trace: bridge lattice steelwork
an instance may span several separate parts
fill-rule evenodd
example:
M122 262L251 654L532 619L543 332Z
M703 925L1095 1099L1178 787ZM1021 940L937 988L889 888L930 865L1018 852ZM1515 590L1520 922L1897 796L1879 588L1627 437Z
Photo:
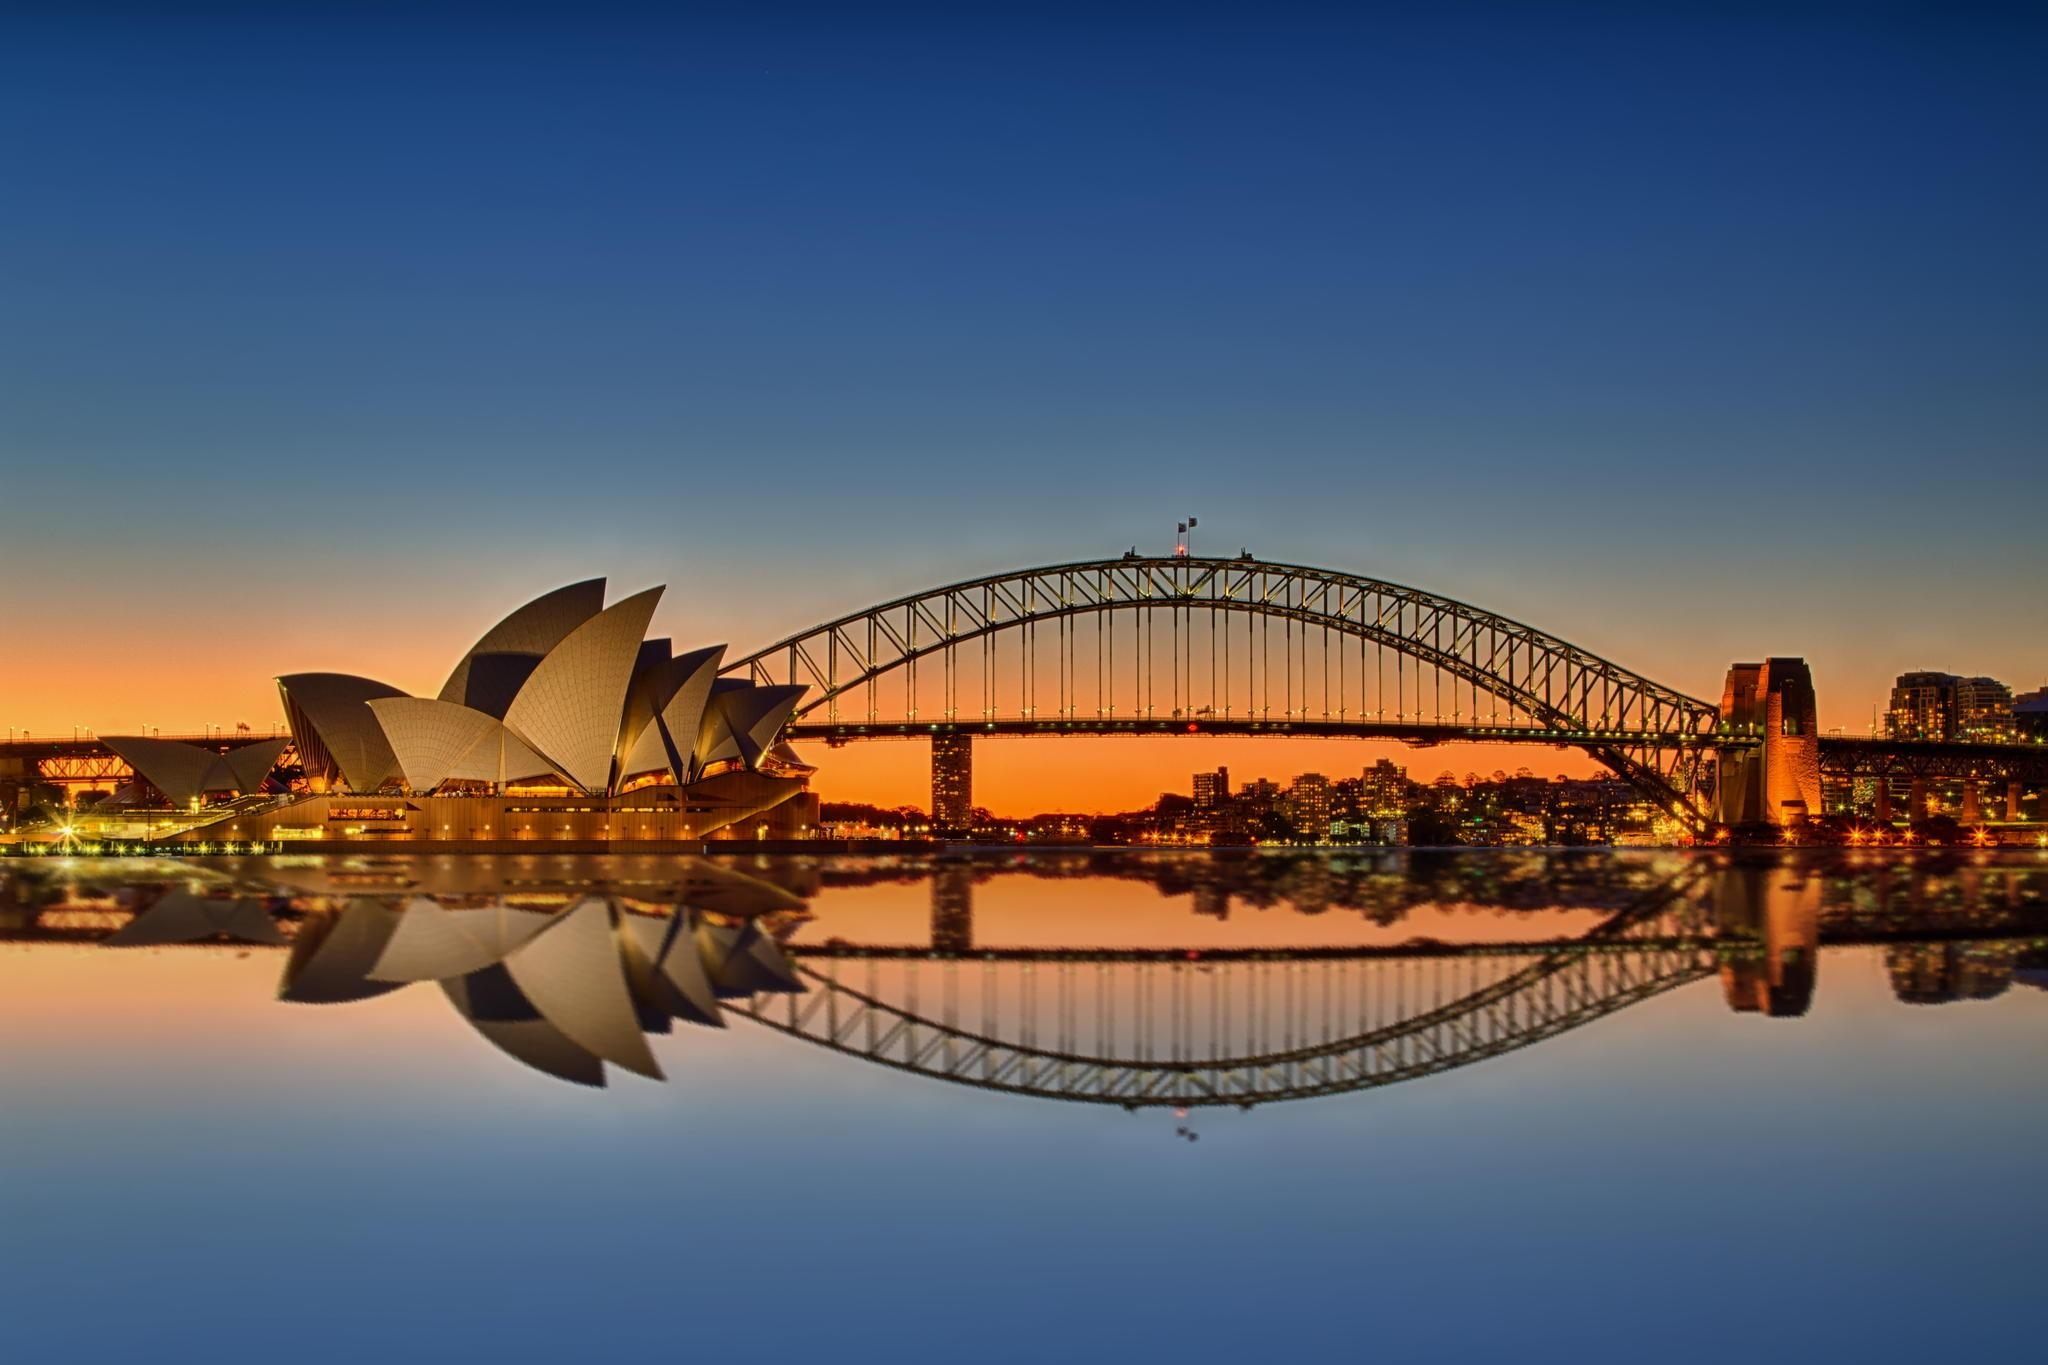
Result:
M1721 733L1718 706L1673 690L1535 628L1449 598L1359 575L1245 559L1126 557L994 575L897 599L802 632L727 665L728 675L810 688L789 734L829 740L937 734L1295 733L1560 744L1582 748L1676 812L1703 819L1714 749L1754 740Z

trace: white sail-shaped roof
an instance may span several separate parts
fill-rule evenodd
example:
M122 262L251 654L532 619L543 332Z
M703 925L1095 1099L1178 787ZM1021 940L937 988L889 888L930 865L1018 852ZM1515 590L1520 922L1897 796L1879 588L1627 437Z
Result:
M505 724L583 791L595 794L608 790L620 726L641 643L663 589L655 587L625 599L579 625L550 652L535 669L506 713Z
M241 793L252 793L258 791L276 765L277 760L290 740L277 738L252 743L228 750L221 758L234 780L235 790Z
M398 764L366 703L373 698L406 696L402 690L369 678L334 673L302 673L277 679L296 747L307 772L337 772L347 790L368 794L398 775Z
M696 650L670 660L658 670L649 688L655 713L631 739L619 771L621 776L667 770L678 783L688 780L703 715L727 647L720 645Z
M756 767L808 689L801 685L754 686L735 680L721 680L714 685L699 731L693 776L720 762L737 760L750 768Z
M421 698L378 698L368 704L395 755L408 790L426 793L451 780L499 783L550 775L552 766L495 717L451 702Z
M629 988L610 906L601 898L591 898L559 917L543 931L504 960L506 969L525 997L566 1036L598 1057L650 1078L661 1079L663 1074L644 1036Z
M235 769L217 751L178 741L136 736L103 737L102 742L173 803L186 804L211 791L252 791L270 771L272 762L265 762L253 783L245 786ZM281 740L269 749L271 759L284 748Z
M645 641L640 649L617 737L618 772L622 777L628 770L625 765L644 733L652 724L666 693L667 666L672 663L672 642L666 639Z
M599 578L564 586L529 602L490 628L458 663L438 694L440 700L473 705L469 689L473 657L482 654L522 654L540 656L548 653L579 626L602 610L606 580Z

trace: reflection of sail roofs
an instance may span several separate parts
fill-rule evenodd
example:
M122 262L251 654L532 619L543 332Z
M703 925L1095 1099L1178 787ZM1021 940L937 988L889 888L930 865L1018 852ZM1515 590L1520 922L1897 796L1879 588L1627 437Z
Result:
M693 777L720 762L739 761L752 768L766 754L807 689L802 685L753 686L738 680L722 679L715 682L699 731Z
M804 989L775 940L755 925L702 923L697 913L679 906L673 916L627 914L606 897L587 897L559 914L509 908L451 909L419 896L401 914L367 897L352 901L344 914L318 914L307 921L287 967L280 997L310 1004L364 999L408 981L437 980L458 1011L493 1045L539 1070L580 1084L604 1085L604 1061L659 1080L663 1074L645 1035L670 1032L673 1019L723 1028L720 999ZM780 905L787 894L758 883L767 901ZM723 881L752 882L742 874L723 873Z
M494 708L506 672L517 670L520 655L527 660L526 672L584 622L602 611L606 580L598 578L558 588L522 606L489 629L460 660L439 693L439 699L483 709L501 718L510 702L509 694ZM479 670L476 660L483 655L498 656ZM493 675L476 677L476 695L472 695L472 674Z
M278 996L285 1001L309 1004L333 1004L368 999L400 988L405 982L372 980L369 976L401 920L398 911L371 898L354 898L341 913L317 912L303 920L294 938Z
M621 736L622 759L619 770L621 777L666 770L680 783L690 779L698 734L726 648L719 644L648 665L636 681Z
M545 1018L520 990L504 966L498 965L441 983L446 997L480 1035L511 1057L539 1071L578 1084L602 1088L606 1084L602 1061Z
M560 916L539 935L505 959L506 970L525 997L566 1036L597 1057L657 1080L663 1075L645 1039L628 987L618 938L612 920L613 910L603 899L593 898Z
M280 945L287 941L261 899L249 897L217 898L203 897L184 890L172 889L121 929L101 941L104 947L158 946L201 941L212 938Z
M807 904L803 898L768 881L701 859L689 859L681 862L677 870L680 898L689 908L735 917L750 917L774 912L803 910Z
M718 994L726 998L749 997L759 993L801 993L804 989L776 941L751 922L735 927L706 923L696 930L696 941L700 956Z
M504 717L505 725L586 792L603 792L609 786L618 733L643 636L663 590L657 587L629 597L582 623L547 654L525 682Z
M543 931L554 919L548 912L501 908L449 910L425 898L414 899L369 974L372 980L401 982L448 979L495 964Z
M716 991L697 948L689 914L681 911L669 919L627 914L621 926L629 977L636 993L645 1003L685 1021L721 1028L725 1026Z
M662 1075L642 1030L664 1031L670 1014L693 1019L694 1013L636 993L627 954L632 950L607 900L593 897L560 914L505 908L450 910L422 897L409 906L366 976L372 982L440 980L451 1001L493 1044L543 1071L586 1084L603 1084L599 1059L657 1079Z
M375 699L367 704L389 740L409 790L429 792L449 780L497 783L550 775L553 767L494 716L449 702L424 698L400 697Z

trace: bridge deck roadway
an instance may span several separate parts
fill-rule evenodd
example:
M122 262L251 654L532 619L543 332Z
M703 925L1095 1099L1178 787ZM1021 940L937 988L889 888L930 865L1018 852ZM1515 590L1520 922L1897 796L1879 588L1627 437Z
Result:
M1617 730L1566 731L1527 727L1429 722L1397 722L1310 718L1255 718L1185 715L1144 717L1082 717L919 720L797 720L785 729L787 739L821 741L833 747L853 740L930 738L934 736L1164 736L1181 737L1280 736L1393 740L1423 746L1449 742L1469 742L1611 747L1728 748L1752 747L1763 743L1760 736Z

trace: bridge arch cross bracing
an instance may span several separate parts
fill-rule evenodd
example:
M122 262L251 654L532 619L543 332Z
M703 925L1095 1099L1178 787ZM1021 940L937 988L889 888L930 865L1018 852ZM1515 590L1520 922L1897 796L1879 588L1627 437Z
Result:
M1330 733L1568 744L1580 747L1681 815L1704 820L1703 765L1721 723L1717 705L1681 693L1525 623L1438 594L1345 572L1253 560L1173 556L1077 562L987 576L894 599L801 632L728 664L724 673L764 684L800 684L810 689L792 720L792 734L852 738L881 733L974 732L1114 733L1145 724L1218 732Z

